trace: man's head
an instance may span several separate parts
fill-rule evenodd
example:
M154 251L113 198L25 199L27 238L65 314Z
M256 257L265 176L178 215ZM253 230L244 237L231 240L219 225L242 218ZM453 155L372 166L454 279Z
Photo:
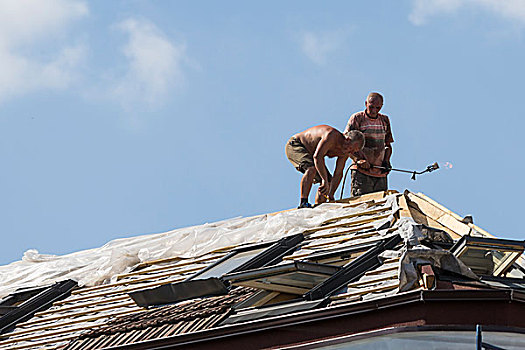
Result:
M373 118L377 118L378 114L381 109L383 105L383 99L382 95L376 92L371 92L367 97L366 101L365 102L366 112L369 117Z
M355 130L352 130L347 133L345 133L345 152L350 153L355 153L363 149L365 142L365 137L363 133L359 131Z

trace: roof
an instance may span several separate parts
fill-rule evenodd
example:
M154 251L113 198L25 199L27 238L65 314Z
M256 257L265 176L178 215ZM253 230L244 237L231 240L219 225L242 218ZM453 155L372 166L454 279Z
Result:
M499 261L502 273L497 276L478 276L460 259L486 267L480 259L469 253L468 244L497 244L496 240L482 241L492 235L420 193L386 191L326 204L314 209L292 210L244 219L234 219L178 231L179 237L170 233L153 236L157 243L168 236L174 246L183 243L189 232L197 233L187 251L171 246L164 239L163 258L138 262L130 260L123 273L116 273L95 285L79 287L47 309L36 312L32 318L19 323L12 332L0 335L0 348L19 349L84 349L126 346L169 339L173 342L217 332L230 332L266 322L281 320L356 307L362 308L369 303L394 301L405 295L424 292L426 297L442 289L454 291L524 290L525 284L519 240L515 242L516 248ZM147 247L151 249L150 256L159 256L144 237L130 241L133 247ZM184 288L194 282L203 283L197 290ZM480 237L476 242L465 242L465 237ZM218 283L225 286L225 290L212 288ZM457 256L451 253L451 246L458 250ZM137 302L151 300L151 305ZM421 293L413 300L421 300Z

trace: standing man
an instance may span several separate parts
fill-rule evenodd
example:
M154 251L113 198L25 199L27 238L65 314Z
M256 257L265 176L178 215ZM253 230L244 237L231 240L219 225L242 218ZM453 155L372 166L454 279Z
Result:
M383 99L382 95L376 92L372 92L367 97L365 104L366 110L353 114L350 118L344 132L346 134L354 130L361 131L365 136L365 145L361 152L360 151L351 167L351 196L357 196L378 191L384 191L388 189L387 178L389 171L377 167L391 168L390 159L392 152L391 142L394 142L388 116L379 113L383 105Z
M319 183L321 184L317 192L315 202L316 206L328 200L334 200L334 194L341 180L346 161L350 155L360 151L363 148L365 141L364 135L358 131L349 131L345 136L334 128L327 125L319 125L306 130L291 137L287 143L285 149L286 154L289 160L296 169L304 174L300 183L301 198L299 208L310 208L312 207L308 200L309 194L313 183ZM336 165L333 178L326 166L324 157L332 158L337 156Z

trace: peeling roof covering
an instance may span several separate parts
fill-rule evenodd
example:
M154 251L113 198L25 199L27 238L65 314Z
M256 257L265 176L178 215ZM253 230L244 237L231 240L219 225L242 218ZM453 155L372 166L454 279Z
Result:
M153 309L114 319L99 327L85 333L75 342L66 347L67 350L80 349L94 349L163 337L192 332L210 328L224 320L230 312L233 305L251 296L255 292L245 289L234 289L228 295L213 297L191 302L184 302L160 308Z
M150 339L170 337L189 332L195 332L255 317L263 317L313 308L324 308L346 303L364 302L397 294L400 288L400 268L406 259L405 250L408 245L417 245L426 240L446 245L465 235L492 237L487 232L471 223L462 222L462 218L421 194L407 193L382 192L323 205L314 209L292 210L250 218L234 219L165 233L122 240L109 244L134 253L133 259L123 259L125 264L102 275L82 267L70 273L85 281L84 273L105 277L74 290L68 298L56 302L47 310L38 312L28 321L18 324L14 331L0 338L0 349L83 349L122 345ZM389 238L399 235L403 238L398 244L375 255L370 268L346 281L342 287L326 293L324 302L307 302L293 290L279 291L232 287L228 295L209 297L148 309L136 305L128 294L134 292L186 280L224 258L235 248L258 242L272 241L298 233L304 234L304 240L276 266L293 263L326 264L342 268L367 257L366 253ZM431 288L433 281L439 279L440 269L434 269L425 274L416 270L417 278L410 290ZM524 286L520 277L511 282L476 280L469 288L519 288ZM419 261L425 262L424 257L418 256ZM96 264L96 254L91 264ZM417 222L428 227L416 226ZM274 305L265 309L262 305ZM234 315L243 315L235 320Z

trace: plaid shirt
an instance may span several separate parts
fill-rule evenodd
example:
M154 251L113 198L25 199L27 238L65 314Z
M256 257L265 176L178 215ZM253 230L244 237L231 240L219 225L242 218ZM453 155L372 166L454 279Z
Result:
M349 120L344 132L346 133L352 130L357 130L363 132L365 136L365 145L362 152L368 162L372 165L381 166L385 155L385 146L388 145L394 141L391 130L389 119L386 115L378 114L378 117L374 119L368 117L364 110L352 115ZM382 177L386 176L380 169L374 168L367 170L360 168L353 164L350 169L355 169L369 176Z

